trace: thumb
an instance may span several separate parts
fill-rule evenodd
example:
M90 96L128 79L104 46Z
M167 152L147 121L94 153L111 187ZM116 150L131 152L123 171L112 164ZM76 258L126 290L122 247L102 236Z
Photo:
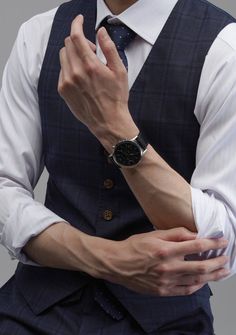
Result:
M197 236L197 234L192 232L187 229L183 227L179 228L175 228L167 230L162 230L156 231L157 235L158 238L163 240L175 242L179 242L191 240L195 240Z
M107 61L107 65L111 70L115 72L120 70L124 66L122 61L119 55L115 45L113 41L111 39L109 35L104 27L101 27L98 31L97 35L98 39L98 42L103 53Z

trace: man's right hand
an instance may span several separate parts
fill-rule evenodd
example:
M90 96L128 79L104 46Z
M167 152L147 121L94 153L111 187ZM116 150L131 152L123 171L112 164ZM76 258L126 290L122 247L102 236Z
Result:
M114 241L86 234L64 222L60 222L51 226L37 236L33 237L26 245L23 250L32 260L43 266L84 272L96 278L105 279L124 286L138 292L162 296L189 295L202 287L206 282L219 280L229 274L224 268L228 260L226 256L217 257L212 259L200 261L185 261L185 255L195 254L214 249L224 249L227 245L227 241L208 239L196 239L196 235L184 228L178 228L167 230L162 230L134 235L122 241Z
M207 260L193 261L185 261L185 255L201 253L205 251L225 248L227 245L227 241L222 239L196 239L196 235L183 228L177 228L175 229L139 234L133 236L123 241L114 242L113 250L105 256L101 277L115 283L120 284L132 290L142 293L164 296L188 295L193 293L199 289L209 281L216 281L223 278L230 273L224 267L228 261L227 256L222 256Z

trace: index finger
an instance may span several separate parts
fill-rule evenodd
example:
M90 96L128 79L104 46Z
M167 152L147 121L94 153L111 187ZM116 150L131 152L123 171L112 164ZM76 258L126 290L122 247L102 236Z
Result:
M96 59L96 57L94 53L88 43L88 41L84 34L83 27L84 18L83 15L80 14L74 19L71 25L71 28L70 37L75 46L79 52L82 59L83 58L86 56Z

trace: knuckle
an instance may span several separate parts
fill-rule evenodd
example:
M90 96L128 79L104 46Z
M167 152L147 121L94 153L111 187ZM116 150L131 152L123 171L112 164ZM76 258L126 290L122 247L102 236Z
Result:
M78 83L80 79L80 77L78 73L76 72L72 72L71 77L71 84L74 83ZM70 86L70 82L68 80L67 85L68 86Z
M80 76L79 72L75 69L73 69L71 73L71 80L73 83L77 83L79 81L80 77Z
M76 83L78 83L81 79L81 74L78 68L77 67L73 67L75 68L72 68L71 75L71 80L67 80L69 81L69 84Z
M64 44L67 45L70 43L71 39L68 35L64 40Z
M58 84L58 91L60 95L62 95L66 92L68 91L68 90L71 86L71 81L68 79L64 79L63 81Z
M87 58L88 59L85 59L84 69L86 72L86 73L91 75L97 72L97 68L96 64Z
M105 52L108 53L110 53L114 51L115 47L115 45L113 41L109 40L104 44L104 48L103 46Z
M162 287L158 287L156 291L156 294L159 296L166 296L167 294L166 289Z
M198 251L199 252L204 252L205 251L204 246L204 242L202 240L198 239L199 240L195 240L195 244Z
M73 43L78 43L76 42L80 41L80 35L77 33L71 33L70 38Z
M58 92L61 96L63 93L63 88L61 83L59 83L57 89Z
M162 246L162 247L159 248L159 250L157 250L156 255L160 260L164 260L168 257L169 253L169 252L168 248Z
M63 84L58 84L58 94L59 92L60 96L63 96L64 92L64 88Z
M80 58L83 64L83 70L88 73L98 72L97 71L98 69L98 65L96 61L94 61L94 60L89 53L88 54L87 52L81 55L80 54Z
M198 273L201 274L207 274L208 272L207 266L204 264L200 264L197 269Z
M197 275L194 279L194 284L197 285L201 284L203 280L203 279L202 275Z
M167 264L160 264L157 269L157 272L159 276L163 276L165 274L169 272L169 268Z

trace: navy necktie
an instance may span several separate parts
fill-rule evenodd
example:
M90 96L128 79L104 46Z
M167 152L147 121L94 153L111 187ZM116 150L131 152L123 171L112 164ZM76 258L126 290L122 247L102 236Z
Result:
M127 26L120 22L116 23L108 23L108 18L105 18L105 19L102 24L106 29L109 35L115 44L118 52L123 62L123 63L127 70L128 70L128 62L127 58L125 54L125 50L126 48L135 37L136 33L129 28Z

